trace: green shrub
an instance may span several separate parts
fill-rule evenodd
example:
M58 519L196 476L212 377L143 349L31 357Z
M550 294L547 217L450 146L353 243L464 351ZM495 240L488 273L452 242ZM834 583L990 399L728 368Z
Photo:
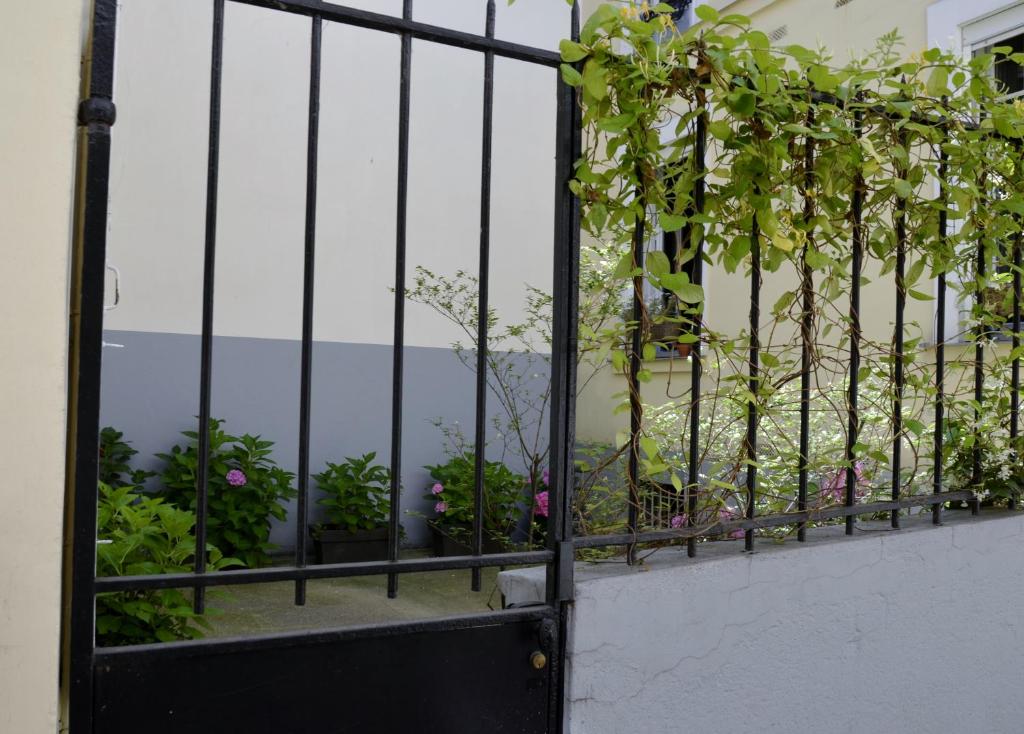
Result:
M136 469L130 466L131 459L139 452L130 446L129 442L124 441L124 434L112 427L108 426L101 429L98 471L99 481L111 486L121 486L126 485L139 486L154 473Z
M474 515L475 458L472 453L453 455L446 463L425 467L434 481L425 497L434 502L434 517L427 522L460 541L468 538ZM525 499L526 478L510 470L504 463L496 461L484 461L483 526L485 535L501 542L507 542L519 519Z
M98 576L144 575L192 571L195 554L195 514L166 503L162 498L145 496L130 486L113 488L101 482L99 486L97 568ZM99 594L97 598L97 641L101 646L136 644L203 637L201 628L209 628L207 620L193 612L190 594L177 588ZM235 559L225 558L213 544L207 544L208 568L215 570L241 564Z
M344 462L337 464L327 462L327 469L313 476L318 488L326 494L317 502L326 508L327 516L330 523L354 533L360 530L372 530L388 524L390 513L390 498L389 491L391 476L389 469L374 463L376 452L370 452L358 458L347 457Z
M237 438L221 430L222 420L212 419L210 423L207 538L227 555L240 559L248 567L266 566L270 560L268 552L276 546L269 542L271 519L284 520L288 514L281 502L295 496L296 492L292 486L293 474L280 468L271 457L272 442L247 434ZM198 461L197 443L198 435L196 431L183 431L190 440L188 447L174 446L169 454L157 454L167 463L160 477L163 496L172 504L195 510Z

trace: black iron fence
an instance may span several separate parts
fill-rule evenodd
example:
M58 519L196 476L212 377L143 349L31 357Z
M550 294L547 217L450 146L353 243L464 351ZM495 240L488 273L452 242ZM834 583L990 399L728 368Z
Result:
M808 525L844 520L846 534L853 534L857 516L886 515L890 526L898 529L907 509L929 507L934 525L942 522L944 506L967 506L977 515L983 494L981 420L987 409L985 384L986 346L998 332L1009 342L1010 358L995 366L1010 368L1007 429L1012 447L1019 437L1021 284L1021 237L1019 228L999 244L982 231L975 236L974 254L960 259L959 269L934 268L935 338L932 378L931 492L907 492L903 463L909 432L905 418L911 401L922 395L908 395L906 332L908 254L911 250L906 197L895 198L890 205L894 247L893 286L895 297L891 351L884 359L892 371L888 500L863 501L858 498L861 415L860 397L863 366L862 282L865 276L868 234L863 218L867 185L859 171L853 178L845 217L849 227L848 312L846 316L845 445L840 504L811 506L810 496L812 385L815 375L814 277L805 253L815 245L813 227L797 257L796 346L799 350L799 423L797 460L791 468L795 499L792 511L759 514L759 445L763 379L762 237L756 212L749 231L748 307L746 385L745 469L739 478L745 494L741 510L723 518L712 511L701 518L698 496L708 489L701 450L702 408L717 397L705 393L707 329L702 308L686 309L691 368L687 413L689 428L684 435L686 483L682 489L643 472L640 461L646 408L641 395L644 341L651 341L651 318L643 299L645 246L651 222L639 217L632 236L632 323L627 323L626 347L630 421L628 438L622 449L627 490L624 531L576 536L575 548L626 546L628 561L635 561L637 545L685 541L690 557L695 555L699 540L742 533L744 551L754 550L755 531L786 528L804 542ZM946 103L929 106L929 112L908 112L859 95L844 98L810 91L801 149L792 148L794 175L802 178L803 217L809 221L815 214L817 112L844 116L854 136L846 145L858 145L868 123L882 121L901 124L900 143L905 147L922 146L932 158L937 218L930 237L944 248L950 238L950 198L956 181L947 150L968 135L988 139L998 148L993 155L1019 160L1021 138L955 112L934 113ZM950 489L945 474L950 441L948 368L947 347L951 340L946 317L953 277L970 286L960 295L972 301L972 321L953 343L974 351L969 361L973 426L966 437L972 465L970 486ZM706 209L708 124L717 113L696 84L693 119L686 132L686 157L676 166L693 171L688 218L698 221ZM982 314L991 269L1011 274L1012 306L1005 324L988 324ZM682 233L683 242L692 242L685 267L692 284L705 284L704 228L688 224ZM998 195L998 185L989 182L978 206L990 205ZM921 126L942 133L937 143L914 137ZM733 88L756 87L752 80L732 79ZM1020 461L1015 448L1007 458L1017 473ZM1015 492L1005 498L1010 509L1016 508L1019 498ZM905 179L909 163L904 162L894 174ZM668 516L684 522L666 522Z

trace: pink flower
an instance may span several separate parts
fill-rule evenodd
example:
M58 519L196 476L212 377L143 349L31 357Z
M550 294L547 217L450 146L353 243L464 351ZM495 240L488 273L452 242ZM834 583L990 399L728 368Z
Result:
M727 522L738 518L738 513L727 507L725 508L721 508L718 513L718 520L721 522ZM738 528L729 534L730 538L736 539L745 538L745 530Z
M549 468L546 468L542 471L541 480L545 486L549 486Z
M247 477L240 469L233 469L228 471L225 477L229 485L237 487L247 485Z
M841 468L834 471L828 475L822 485L822 495L831 496L835 502L841 503L845 502L847 469ZM855 482L855 496L859 499L866 495L867 480L864 474L863 462L857 461L854 466Z
M687 521L687 516L684 514L680 515L677 515L671 518L670 525L672 529L679 529L685 526Z
M444 489L443 484L439 483L435 483L431 489L431 493L436 496L442 493Z
M434 511L439 514L443 514L447 511L448 507L447 502L441 501L436 503L434 507Z
M549 495L548 491L538 492L535 498L535 506L534 511L536 516L544 517L548 517L549 511Z

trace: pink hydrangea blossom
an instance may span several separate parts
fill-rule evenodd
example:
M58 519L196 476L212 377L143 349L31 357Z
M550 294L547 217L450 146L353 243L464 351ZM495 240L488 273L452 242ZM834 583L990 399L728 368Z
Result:
M678 529L682 528L686 525L687 521L687 516L684 514L680 514L672 517L670 521L670 525L672 529Z
M544 517L547 518L549 513L549 495L548 491L538 492L535 498L535 506L534 511L536 516Z
M240 469L232 469L224 476L229 485L236 487L247 485L247 477Z
M447 502L441 501L436 503L434 507L434 511L438 514L442 514L446 512L448 508Z
M827 497L831 497L835 502L840 503L845 502L846 486L846 468L841 468L829 473L822 485L822 494ZM855 496L859 499L866 495L868 482L865 476L863 463L859 461L854 464L855 484Z
M438 482L433 485L431 489L431 493L436 496L440 494L445 490L442 484Z
M721 522L727 522L738 518L740 515L730 508L726 507L720 509L718 513L718 520ZM730 533L728 537L735 539L745 538L745 530L738 528Z
M544 468L541 476L541 480L545 486L549 486L549 468Z

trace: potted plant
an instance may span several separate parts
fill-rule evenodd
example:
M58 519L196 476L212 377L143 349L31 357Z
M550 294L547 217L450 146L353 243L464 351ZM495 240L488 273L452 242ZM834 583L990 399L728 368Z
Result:
M472 554L472 529L474 510L475 470L475 456L471 453L453 455L445 464L424 467L430 472L432 482L425 497L433 503L434 516L426 521L432 532L434 553L438 556L467 555ZM500 461L484 461L484 486L482 516L484 553L496 553L506 551L511 545L510 538L522 514L522 506L526 499L525 489L527 484L525 477L515 473Z
M248 433L238 438L221 430L222 420L211 419L209 429L209 471L207 479L207 539L227 556L241 560L245 566L252 568L268 565L270 561L269 551L276 547L269 540L272 519L285 520L288 512L282 503L297 494L292 486L293 474L279 467L271 456L274 443ZM198 460L197 431L186 431L182 433L191 440L186 447L174 446L169 454L157 454L166 464L158 480L162 484L159 494L179 508L195 511Z
M675 297L669 296L659 296L648 301L645 306L647 316L646 323L647 327L643 334L643 344L651 344L670 353L674 351L681 358L687 358L691 352L686 318L680 315ZM628 324L634 322L632 299L625 304L622 314L623 321Z
M390 512L390 471L375 462L377 452L371 452L357 458L348 457L340 464L327 462L327 469L313 477L324 496L317 503L326 508L327 522L309 526L309 531L313 540L316 559L318 564L382 560L387 557L389 536L388 527Z

